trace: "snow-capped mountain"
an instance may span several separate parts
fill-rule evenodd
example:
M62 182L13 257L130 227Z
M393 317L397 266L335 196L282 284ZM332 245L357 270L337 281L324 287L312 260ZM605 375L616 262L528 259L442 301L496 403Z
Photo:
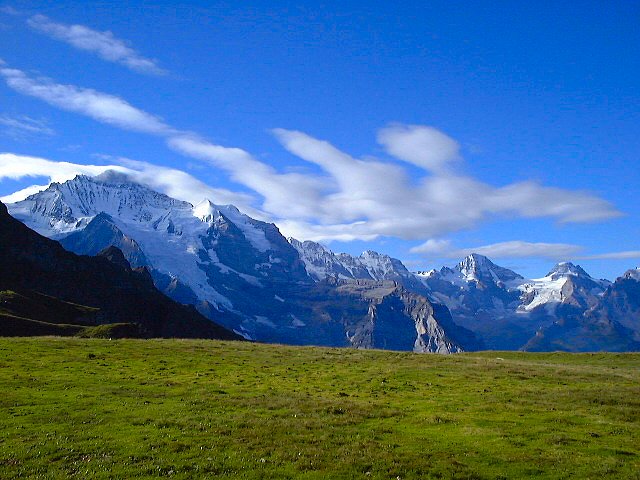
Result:
M534 337L525 345L525 350L538 351L560 350L579 351L640 351L640 269L631 269L607 287L603 294L598 296L593 304L585 311L579 308L573 310L573 314L561 314L552 324L540 329Z
M446 267L416 274L427 287L431 298L448 306L456 323L479 333L489 348L521 349L537 331L559 319L582 314L597 304L610 282L594 279L580 267L568 262L559 263L544 277L536 279L526 279L511 270L498 266L482 255L471 254L453 268Z
M380 334L389 325L371 314L398 296L399 283L391 282L392 288L383 287L377 280L394 277L393 271L400 271L410 281L418 283L399 261L369 251L357 259L342 255L335 256L343 260L345 277L352 281L361 275L374 283L365 289L348 290L309 274L298 250L282 236L275 225L258 221L243 214L232 205L218 206L206 199L196 205L174 199L131 181L125 176L108 172L97 177L80 176L64 183L53 183L45 190L9 206L11 214L39 233L58 240L68 249L80 254L93 254L113 244L121 249L131 264L149 266L157 287L180 302L195 304L200 312L248 338L286 343L383 348L388 345L406 350L452 352L468 348L465 344L455 342L456 330L466 332L452 322L438 324L438 316L447 317L444 313L424 314L407 307L397 313L397 327L389 330L405 340L394 342ZM408 290L400 296L407 302L431 304L427 299ZM363 325L370 325L370 336L354 335L353 331L363 331ZM458 335L473 344L473 333Z
M307 277L302 265L283 261L295 255L295 251L284 241L274 245L269 239L276 227L253 219L241 213L233 206L216 206L206 199L196 206L174 199L131 181L125 175L108 172L95 178L80 176L61 184L53 183L44 191L8 206L12 215L40 234L59 240L73 233L84 232L63 243L77 253L90 254L105 247L117 237L116 245L123 250L132 264L144 263L161 273L177 279L191 289L199 299L205 299L217 309L234 310L233 300L210 280L217 271L233 275L238 283L256 286L265 278L273 278L276 272L302 281ZM251 255L229 255L227 249L215 248L219 244L228 243L228 237L235 238L233 249L243 248L251 251ZM104 235L105 227L112 232L111 238ZM281 271L281 264L292 267ZM86 243L94 243L90 249ZM101 232L98 238L94 232Z
M11 291L10 301L3 301L0 330L2 336L60 334L72 335L87 327L110 325L111 331L120 336L239 339L237 335L206 319L192 308L172 301L155 288L146 268L132 269L120 250L111 246L94 257L79 256L67 251L57 242L40 235L10 216L5 206L0 201L0 291Z
M206 199L196 205L173 199L110 171L98 177L79 176L63 184L53 183L47 189L9 207L11 214L39 233L58 240L67 250L91 256L111 245L118 247L132 266L148 266L156 287L177 301L195 305L201 313L248 338L284 343L400 349L435 352L451 352L481 348L504 349L573 349L566 341L574 338L576 348L636 348L622 339L625 332L640 336L637 328L640 270L631 270L613 284L590 277L581 267L565 262L557 265L543 278L527 279L479 254L470 255L454 266L412 274L399 260L369 250L358 256L335 253L319 243L284 238L275 225L252 219L231 205L219 206ZM597 340L587 341L588 334Z
M597 298L602 295L611 282L592 278L584 269L569 262L563 262L556 265L545 277L524 282L518 287L521 292L521 302L519 309L525 311L533 311L544 308L548 314L553 314L559 306L574 306L585 308L592 306L597 302Z
M377 281L394 280L410 290L420 293L427 293L421 282L416 279L415 275L406 268L401 261L384 254L369 250L356 257L345 253L334 253L327 247L319 243L311 241L300 241L291 237L287 240L298 252L308 274L316 281L320 281L329 277L344 279L377 280Z

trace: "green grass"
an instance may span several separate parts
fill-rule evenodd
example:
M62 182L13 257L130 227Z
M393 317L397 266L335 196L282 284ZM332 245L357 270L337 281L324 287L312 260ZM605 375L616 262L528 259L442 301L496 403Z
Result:
M443 356L390 352L288 347L234 342L167 340L113 340L44 337L0 339L0 478L131 478L169 476L176 478L372 478L390 479L403 478L640 478L640 354L534 354L497 352Z

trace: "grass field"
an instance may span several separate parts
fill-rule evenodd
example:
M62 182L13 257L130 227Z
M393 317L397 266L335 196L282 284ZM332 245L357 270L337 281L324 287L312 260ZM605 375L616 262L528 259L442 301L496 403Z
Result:
M169 340L113 340L44 337L0 339L0 478L152 478L163 476L178 478L385 478L640 478L640 354L536 354L493 352L449 356L320 348L301 348L233 342Z

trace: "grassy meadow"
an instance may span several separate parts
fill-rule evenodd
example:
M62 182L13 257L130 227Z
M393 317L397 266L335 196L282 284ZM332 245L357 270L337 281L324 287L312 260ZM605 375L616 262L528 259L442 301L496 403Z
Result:
M463 479L504 478L640 478L640 354L545 354L489 352L445 356L377 351L293 347L232 342L180 340L118 340L42 337L0 339L0 478L243 478L362 479L457 478Z

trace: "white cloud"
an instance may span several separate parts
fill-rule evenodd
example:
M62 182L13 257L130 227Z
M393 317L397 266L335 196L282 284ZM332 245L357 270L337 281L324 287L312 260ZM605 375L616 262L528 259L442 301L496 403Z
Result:
M4 153L0 153L0 181L6 178L14 180L18 180L26 178L47 177L50 182L63 182L71 179L80 174L94 176L109 170L113 170L128 175L131 179L175 198L195 203L207 198L218 205L233 204L238 206L256 217L264 217L263 213L251 208L251 204L255 201L253 197L249 195L212 187L206 184L185 172L178 170L129 159L104 156L102 158L113 163L105 165L85 165L66 162L60 162L42 158ZM46 188L47 184L43 186L34 185L0 199L4 202L10 203L24 199L29 195Z
M55 107L85 115L99 121L126 129L156 134L169 134L174 132L170 127L157 117L134 107L124 100L116 96L99 92L94 90L81 88L71 85L57 84L48 79L30 77L20 70L2 67L0 73L9 87L23 94L38 98Z
M48 184L44 185L32 185L8 195L0 197L0 201L8 204L16 202L23 200L29 196L35 194L44 190L50 185Z
M212 144L193 136L175 136L168 139L168 145L173 149L192 158L199 159L227 172L232 180L253 190L264 198L262 208L278 218L313 218L316 206L322 203L321 191L326 187L323 179L312 176L295 173L279 173L272 167L256 159L246 151L238 148L230 148Z
M411 248L409 252L443 257L450 258L451 252L455 252L459 250L452 247L452 244L450 240L438 239L429 239L421 245Z
M497 187L479 181L473 178L439 170L411 180L406 170L390 162L355 159L337 149L326 141L316 139L302 132L276 129L274 133L285 149L302 159L318 166L326 172L332 181L333 188L322 195L321 202L314 205L315 225L321 225L325 232L339 232L340 239L347 235L357 238L374 235L385 235L407 239L422 239L470 228L497 216L522 217L549 217L561 222L580 222L601 220L621 215L611 204L591 194L541 186L533 182L523 182ZM311 233L317 239L319 229L314 229Z
M458 158L458 143L431 127L396 125L382 129L378 137L390 154L423 168L423 174L411 173L399 162L354 158L327 142L294 130L276 129L272 131L284 148L304 161L319 167L323 173L282 173L242 149L212 144L192 133L179 131L153 115L133 107L121 98L69 85L59 85L47 80L34 80L18 70L2 67L0 72L9 86L22 93L36 97L60 108L77 112L99 121L126 129L161 135L171 149L224 171L232 181L255 192L260 198L251 204L279 224L285 233L305 239L326 240L370 240L381 235L411 240L423 240L474 227L496 218L549 218L559 222L581 222L600 221L622 215L612 204L590 193L547 187L528 181L496 186L456 172L452 162Z
M379 130L377 138L379 143L383 145L388 153L397 158L431 171L440 171L446 168L452 162L460 159L460 146L457 142L437 129L427 126L394 124Z
M5 128L2 130L4 134L17 139L22 139L34 136L50 136L55 134L55 131L50 127L46 121L36 119L23 115L14 116L6 115L0 115L0 125Z
M156 60L145 58L129 46L126 41L116 38L111 31L100 32L82 25L68 25L55 22L43 15L34 15L27 20L27 24L32 28L50 37L64 42L78 49L94 53L106 61L121 64L132 70L142 73L157 75L166 75L166 71L159 67Z
M492 258L539 258L555 260L565 260L568 258L574 258L583 248L578 245L558 243L536 243L521 241L510 241L481 246L470 248L454 248L449 240L437 240L431 239L426 242L409 250L413 253L419 253L434 257L445 258L454 258L456 259L465 257L472 253L480 254Z

